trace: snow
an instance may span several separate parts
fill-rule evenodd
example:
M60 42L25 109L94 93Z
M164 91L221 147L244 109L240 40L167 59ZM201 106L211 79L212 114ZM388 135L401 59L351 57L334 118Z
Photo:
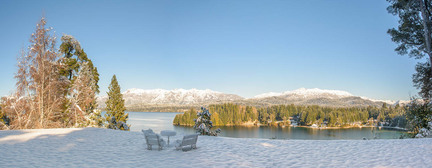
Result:
M418 131L420 132L414 137L417 138L423 138L427 137L430 138L431 136L431 130L429 129L432 129L432 122L428 122L428 126L427 127L429 128L422 128Z
M279 140L235 138L199 136L196 149L185 152L176 150L173 146L165 148L161 151L156 150L150 151L146 149L145 141L141 132L118 131L99 128L71 128L67 129L49 129L0 131L0 167L417 167L430 167L432 163L432 138L414 139L372 140ZM173 142L183 136L179 132L176 136L170 138Z
M373 99L365 97L360 97L360 98L368 100L375 102L383 102L389 105L395 105L401 103L399 104L403 104L409 101L399 100L401 101L386 100L381 100Z
M171 90L159 89L144 90L144 89L133 88L125 91L123 93L125 99L127 104L174 104L178 105L189 104L205 104L224 101L246 100L239 96L232 94L228 94L208 89L203 90L195 89L175 89ZM324 98L335 99L351 97L359 97L352 94L346 91L336 90L330 90L314 88L310 89L300 88L295 90L282 92L272 92L260 94L253 97L252 99L261 99L271 97L278 97L295 99ZM410 101L404 101L380 100L372 99L365 97L360 97L360 98L374 102L384 102L390 105L405 104ZM107 96L103 96L98 99L102 101L108 97Z
M307 97L310 96L316 96L324 94L328 94L337 96L342 97L347 97L354 96L350 93L345 91L335 90L328 90L315 88L311 89L301 88L296 90L295 90L284 93L285 94L292 94L303 95Z
M270 97L281 96L282 94L283 93L272 92L268 92L270 93L265 93L254 96L254 98L263 98Z
M350 93L345 91L335 90L329 90L314 88L312 89L301 88L291 91L281 92L283 93L272 92L261 94L254 97L255 98L263 98L276 96L293 95L298 95L304 97L315 97L325 95L329 95L336 96L340 98L354 96Z
M332 96L337 98L354 97L352 96L357 97L346 91L336 90L330 90L314 88L312 89L300 88L295 90L282 92L281 93L275 92L264 93L253 97L259 99L263 98L279 96L286 96L291 95L289 96L295 95L300 96L304 98L325 97L332 98ZM389 100L381 100L373 99L365 97L360 97L360 98L368 100L375 102L384 102L390 105L402 104L406 104L410 102L411 101L401 100L397 101Z
M160 95L171 94L175 94L183 96L186 95L192 94L196 95L200 97L205 97L206 95L213 94L221 94L221 92L213 91L209 89L203 90L199 90L194 88L192 89L187 90L185 89L177 89L171 90L159 89L143 90L145 89L131 88L122 93L125 94L135 94L139 95L146 94Z
M414 137L419 138L424 138L430 135L430 130L429 130L425 128L421 128L419 131L419 133Z
M211 102L218 101L222 101L244 99L240 97L235 95L225 94L221 92L213 91L209 89L202 90L196 89L175 89L171 90L159 89L145 90L143 89L133 88L127 90L123 92L124 98L127 104L174 104L178 105L187 104L205 104ZM100 100L107 99L107 95L99 98Z

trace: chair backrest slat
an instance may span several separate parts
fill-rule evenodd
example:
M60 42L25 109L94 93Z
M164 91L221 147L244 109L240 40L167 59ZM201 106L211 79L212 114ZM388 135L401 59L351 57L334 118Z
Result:
M182 146L195 144L197 140L198 135L197 134L194 134L190 135L186 135L183 137Z
M159 137L155 134L147 134L146 136L148 143L154 145L158 145L159 143Z

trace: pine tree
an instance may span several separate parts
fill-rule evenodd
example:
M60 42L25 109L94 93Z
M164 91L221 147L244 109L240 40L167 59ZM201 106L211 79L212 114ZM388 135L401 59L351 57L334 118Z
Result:
M83 51L80 44L73 36L64 34L61 38L62 43L59 50L63 55L64 53L64 58L61 62L66 66L59 72L64 76L68 77L69 80L73 80L76 75L77 75L80 68L80 62L86 61L87 57L85 53ZM76 58L72 57L76 55Z
M213 127L211 119L211 115L207 109L202 107L201 108L202 112L201 113L197 113L197 117L199 117L193 121L195 121L195 125L194 127L196 130L196 132L202 134L200 135L204 135L217 136L218 133L220 133L220 129L215 130L217 131L212 131L211 128Z
M105 118L108 123L107 127L111 129L115 129L128 130L130 129L130 125L127 125L126 123L128 119L128 113L124 114L126 109L124 103L123 95L122 95L120 90L121 90L115 75L113 75L109 88L108 94L108 98L106 102L106 111Z
M80 69L80 68L83 64L84 63L88 63L89 68L93 77L92 77L95 82L95 84L93 89L98 95L99 91L99 87L98 84L99 78L99 74L96 67L95 68L92 62L88 57L84 50L81 46L78 40L76 40L73 36L64 34L61 39L62 43L60 46L60 51L64 56L61 61L63 65L65 65L60 71L61 74L69 79L73 83L79 73Z

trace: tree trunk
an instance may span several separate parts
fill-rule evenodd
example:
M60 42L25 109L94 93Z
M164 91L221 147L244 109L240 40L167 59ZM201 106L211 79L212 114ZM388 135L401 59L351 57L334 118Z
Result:
M431 22L429 13L427 4L428 6L428 0L418 0L420 5L423 21L424 34L426 46L426 51L429 57L429 63L431 66L431 72L432 70L432 59L431 38L431 29L430 31Z

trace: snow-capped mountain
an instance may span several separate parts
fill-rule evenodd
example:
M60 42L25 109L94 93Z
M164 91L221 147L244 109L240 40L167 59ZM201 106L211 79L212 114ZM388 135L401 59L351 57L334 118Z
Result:
M403 102L406 103L405 101L378 100L363 97L355 96L350 93L345 91L335 90L328 90L315 88L311 89L301 88L296 90L279 93L271 92L258 95L251 99L257 102L264 102L272 104L289 104L312 105L335 106L379 106L385 103L392 105Z
M279 93L275 92L271 92L258 95L248 99L242 97L234 94L228 94L207 89L206 90L190 89L176 89L172 90L158 89L147 90L132 88L123 92L123 97L125 100L125 105L128 110L147 111L184 111L189 109L211 104L228 103L234 103L255 106L264 106L285 104L306 105L314 105L338 107L349 107L382 106L383 102L390 105L403 104L409 103L406 101L389 101L369 99L370 98L356 96L346 91L334 90L328 90L315 88L311 89L301 88L296 90L283 92ZM101 108L105 107L106 96L98 97L98 103Z
M267 92L269 93L265 93L254 96L254 98L258 98L256 99L270 97L280 96L284 93L271 92Z
M221 92L213 91L208 89L204 90L192 89L187 90L185 89L178 89L170 90L160 89L146 90L134 88L129 89L122 93L125 100L126 107L133 105L200 105L213 103L226 102L230 102L238 100L242 100L245 98L232 94L226 94ZM100 102L106 101L106 96L100 98Z
M320 97L335 98L340 98L353 96L353 95L345 91L335 90L327 90L315 88L311 89L301 88L296 90L283 92L281 93L271 92L258 95L253 98L264 98L278 96L282 96L287 97L294 96L304 98L316 98Z

